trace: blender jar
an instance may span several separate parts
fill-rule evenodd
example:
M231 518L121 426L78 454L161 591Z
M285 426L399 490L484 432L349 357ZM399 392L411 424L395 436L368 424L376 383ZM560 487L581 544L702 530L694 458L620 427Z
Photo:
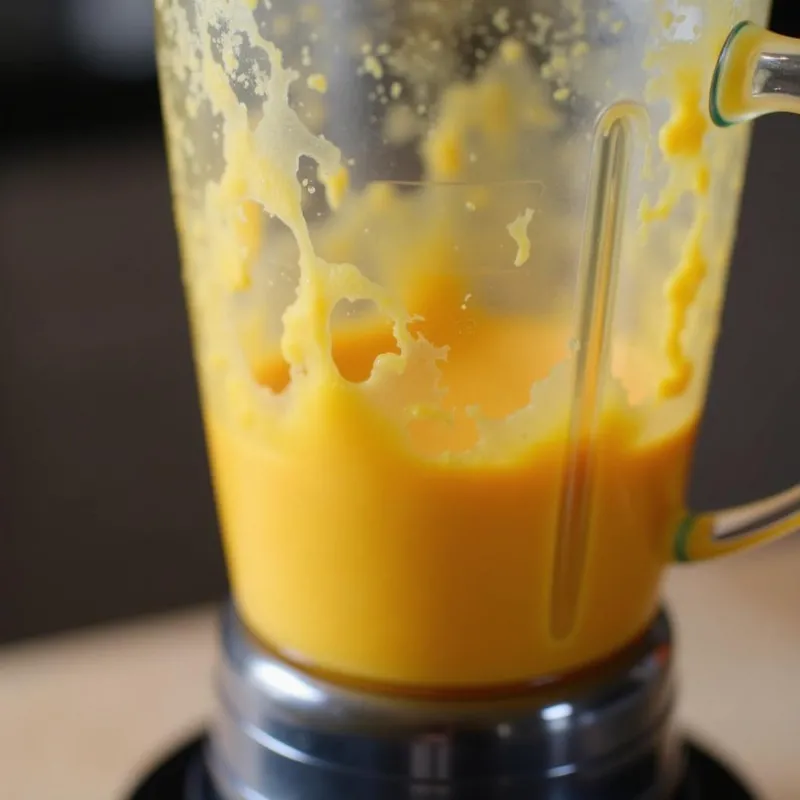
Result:
M704 402L748 149L747 128L715 129L708 113L708 88L721 45L737 20L766 21L769 0L597 0L336 0L156 0L159 69L185 285L219 515L236 609L254 636L296 663L327 674L405 690L483 687L553 679L607 657L641 634L656 614L661 574L669 561L713 555L760 541L797 525L797 490L763 504L713 515L692 515L684 501L694 441Z

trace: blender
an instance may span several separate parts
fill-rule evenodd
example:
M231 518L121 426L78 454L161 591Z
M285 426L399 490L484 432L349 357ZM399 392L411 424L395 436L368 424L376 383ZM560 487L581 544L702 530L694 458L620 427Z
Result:
M789 533L800 526L800 487L744 507L699 514L686 507L685 492L713 354L749 141L745 119L791 106L800 76L791 43L763 31L769 0L308 0L156 0L158 60L176 218L206 433L233 599L224 617L216 712L208 735L164 764L136 793L137 800L334 800L341 798L632 800L751 796L734 775L680 737L674 722L673 640L658 589L667 564L715 557Z

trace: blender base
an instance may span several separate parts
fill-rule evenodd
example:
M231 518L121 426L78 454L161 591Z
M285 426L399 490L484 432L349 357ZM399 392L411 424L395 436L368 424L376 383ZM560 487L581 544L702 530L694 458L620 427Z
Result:
M128 800L221 800L213 788L204 764L205 737L198 737L172 754L146 777ZM683 744L686 765L684 778L671 800L757 800L735 773L709 752L691 741Z
M402 698L335 684L299 669L256 641L243 626L231 606L223 622L222 656L217 677L217 708L209 734L194 741L165 761L140 787L130 800L535 800L753 800L753 795L716 758L676 735L673 718L675 691L672 633L666 614L660 613L640 639L606 663L560 684L519 691L505 697L448 699Z

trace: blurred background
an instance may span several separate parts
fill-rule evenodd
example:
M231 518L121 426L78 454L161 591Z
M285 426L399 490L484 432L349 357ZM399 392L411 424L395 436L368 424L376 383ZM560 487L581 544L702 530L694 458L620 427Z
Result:
M197 403L171 214L153 58L151 0L28 0L0 3L0 383L0 642L223 597L225 582ZM784 488L800 478L799 355L800 332L797 204L800 197L800 117L777 117L757 123L742 220L709 406L696 462L691 497L701 509L741 502ZM781 32L800 36L800 5L794 0L777 0L773 24Z

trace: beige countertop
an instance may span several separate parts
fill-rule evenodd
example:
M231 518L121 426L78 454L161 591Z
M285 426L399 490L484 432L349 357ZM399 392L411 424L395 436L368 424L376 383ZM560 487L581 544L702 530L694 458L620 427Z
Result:
M210 674L215 648L215 612L207 609L0 649L0 795L17 800L116 800L150 762L200 726L211 704ZM681 717L686 727L734 761L765 800L796 800L800 795L800 538L796 538L754 553L698 566L673 569L667 584L667 593L678 628L682 682Z

